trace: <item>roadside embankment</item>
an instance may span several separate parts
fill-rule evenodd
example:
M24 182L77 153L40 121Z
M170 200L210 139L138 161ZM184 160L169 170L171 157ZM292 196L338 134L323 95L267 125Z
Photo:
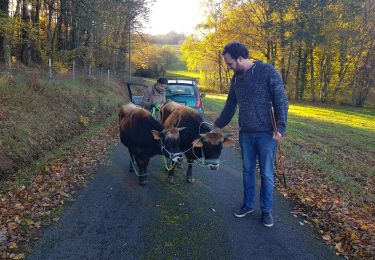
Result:
M69 77L61 77L50 79L42 75L42 71L24 68L12 76L5 73L0 73L0 152L0 174L13 173L25 167L29 167L76 136L86 132L107 118L116 113L117 106L126 102L125 86L113 82L101 80L91 77L84 77L73 79Z

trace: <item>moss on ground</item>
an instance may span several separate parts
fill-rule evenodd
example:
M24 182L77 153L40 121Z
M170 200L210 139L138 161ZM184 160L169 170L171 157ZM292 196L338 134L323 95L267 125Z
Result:
M142 234L142 240L145 244L145 250L139 253L146 259L230 259L227 241L227 236L221 216L213 210L215 207L214 203L209 197L204 194L205 189L199 181L192 184L185 183L185 171L176 173L174 185L168 184L165 173L158 173L159 182L153 181L153 185L158 185L160 190L157 200L159 203L153 207L153 213L146 224L147 233ZM208 252L207 247L213 249Z

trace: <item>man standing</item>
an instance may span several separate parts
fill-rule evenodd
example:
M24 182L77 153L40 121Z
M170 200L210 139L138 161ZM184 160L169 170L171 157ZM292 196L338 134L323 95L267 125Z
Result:
M260 198L260 206L262 213L263 226L272 227L274 223L272 215L273 189L274 182L273 167L274 159L276 148L276 142L280 142L284 135L286 128L288 108L288 102L284 89L283 82L279 74L272 65L257 61L253 62L249 60L249 53L246 47L240 42L232 42L225 46L222 54L229 69L234 70L234 75L231 80L230 90L224 107L218 119L214 122L215 128L222 128L230 122L235 113L238 105L239 111L238 123L239 125L239 140L243 162L243 176L244 194L243 205L234 215L240 218L245 216L254 210L256 181L256 162L258 158L261 179ZM277 128L278 132L274 132L271 113L271 106L274 107Z
M158 111L160 108L160 106L166 102L166 96L165 89L169 81L165 78L159 78L155 84L147 88L144 93L141 104L142 106L143 107L149 110L151 110L154 106Z

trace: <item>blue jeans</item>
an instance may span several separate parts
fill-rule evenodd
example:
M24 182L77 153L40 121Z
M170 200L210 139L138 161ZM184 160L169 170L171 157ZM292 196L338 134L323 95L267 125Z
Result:
M254 208L256 184L256 161L258 158L261 179L260 198L260 205L261 211L265 213L272 211L274 176L273 171L275 151L276 151L276 142L273 138L273 132L255 132L253 133L239 133L239 139L243 161L243 173L244 195L244 204L251 208Z

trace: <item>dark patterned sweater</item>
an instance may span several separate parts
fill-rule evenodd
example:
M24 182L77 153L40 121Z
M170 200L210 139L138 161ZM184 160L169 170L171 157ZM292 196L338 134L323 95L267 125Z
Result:
M214 123L217 127L221 128L227 125L234 115L238 105L239 111L238 123L241 132L264 132L273 131L273 127L271 113L271 104L273 105L275 113L277 127L279 132L283 135L285 134L287 120L288 106L288 102L280 75L272 65L260 61L256 61L254 65L241 76L233 75L229 92L224 108L219 117Z

